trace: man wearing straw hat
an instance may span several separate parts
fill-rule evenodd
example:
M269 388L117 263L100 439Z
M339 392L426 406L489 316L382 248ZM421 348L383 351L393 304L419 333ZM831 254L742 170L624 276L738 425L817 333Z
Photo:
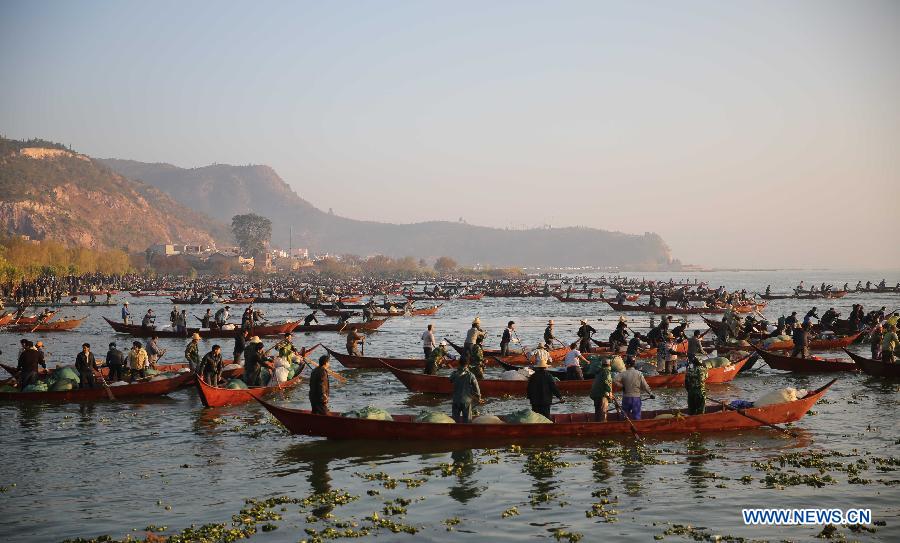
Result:
M190 370L196 372L199 366L201 361L199 354L199 348L198 344L201 338L201 336L196 332L191 335L191 340L186 347L184 354L185 358L188 363Z
M562 397L557 387L553 378L546 370L549 366L550 356L543 348L545 344L541 343L535 353L533 369L534 373L528 378L527 392L527 396L530 402L532 411L540 414L549 419L551 418L550 409L554 395L562 402Z
M464 351L463 356L466 360L470 360L471 351L479 336L484 336L484 331L480 325L480 317L475 317L470 328L467 333L463 348Z

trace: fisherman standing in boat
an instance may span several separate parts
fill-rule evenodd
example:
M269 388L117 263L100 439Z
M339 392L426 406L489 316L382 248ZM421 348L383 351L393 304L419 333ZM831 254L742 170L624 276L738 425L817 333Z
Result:
M544 344L548 346L552 346L552 342L556 339L553 332L554 322L553 320L549 320L544 332L543 336L544 340Z
M699 360L696 356L689 356L689 366L685 374L685 387L688 397L688 415L697 415L705 413L706 395L706 382L708 375L708 371L705 364Z
M580 339L578 345L580 352L586 353L590 351L591 347L590 341L592 334L596 333L596 329L589 325L586 320L580 320L581 325L577 331L577 335Z
M318 367L312 370L310 377L310 381L309 397L311 408L311 413L319 415L329 415L328 405L330 390L328 367L330 359L330 355L324 354L318 358Z
M796 324L792 334L793 346L791 357L808 358L809 354L808 348L809 342L809 335L811 328L811 322L807 321L802 325Z
M451 416L459 423L469 423L472 418L472 410L474 402L481 403L481 394L477 379L469 370L466 358L460 358L458 369L451 374L450 380L453 385L452 408Z
M607 422L608 403L613 396L613 387L610 358L604 358L601 366L595 375L590 394L590 396L594 403L594 422Z
M207 308L204 315L201 320L201 327L205 329L209 329L212 319L213 321L213 316L211 313L211 309Z
M625 360L626 370L617 374L615 377L614 382L622 387L623 391L623 399L621 407L624 415L633 420L640 420L642 407L641 392L645 392L649 394L651 399L655 398L644 377L643 373L634 368L634 360L630 357Z
M527 397L530 402L532 411L540 414L552 420L550 410L553 397L557 397L562 403L563 399L556 385L553 377L546 371L549 366L550 356L548 352L542 348L542 343L536 351L533 367L534 373L528 378L527 391Z
M432 349L426 357L425 372L426 375L436 375L440 366L444 364L445 358L450 359L454 358L447 352L447 343L443 340L436 348Z
M347 336L346 345L347 353L352 356L359 356L357 348L358 345L365 342L365 336L358 332L357 333L357 328L355 325L351 327Z
M566 380L584 380L584 375L581 365L581 361L589 365L590 363L577 348L578 344L574 342L569 346L570 350L566 354L563 362L566 372Z
M218 386L221 376L223 364L222 365L221 347L218 345L213 345L211 351L205 354L200 363L198 373L206 383L212 386Z
M470 352L475 344L478 337L483 336L485 333L480 324L480 317L475 317L470 328L467 333L463 348L464 351L463 356L466 360L470 360Z
M882 348L881 357L882 362L887 363L894 363L895 359L895 350L897 349L898 343L897 326L891 323L885 324L885 332L883 336L881 348Z
M312 313L308 314L304 319L304 326L310 326L312 323L319 324L319 323L316 317L317 310L313 310Z
M500 356L508 356L509 352L509 344L513 341L515 333L515 321L509 321L507 326L504 330L501 338L500 347Z
M157 361L165 354L165 350L161 350L158 344L158 335L154 333L151 337L146 349L148 354L149 367L156 369Z
M435 342L436 342L433 331L433 325L428 323L426 331L421 336L425 358L428 359L435 347ZM444 344L442 341L442 345Z
M198 345L201 338L199 334L195 332L192 336L190 341L185 350L184 355L189 367L193 372L197 372L201 361L198 350L199 346Z
M148 362L148 355L140 341L134 341L131 349L128 355L128 364L131 371L131 379L133 380L137 377L142 379L146 377L146 370Z
M126 300L123 304L121 311L121 317L124 325L128 325L130 318L130 312L128 308L129 303Z
M229 311L231 307L226 305L218 310L215 314L215 320L217 327L221 329L227 322L230 316Z
M46 364L41 353L35 348L33 343L29 340L23 339L21 343L23 350L19 355L17 367L18 373L17 382L19 390L23 390L27 386L38 382L39 370L40 366L46 368Z
M244 352L244 372L241 379L249 386L257 386L260 376L260 366L262 362L262 343L258 336L252 336L246 345Z
M123 352L117 349L115 341L109 344L109 349L106 355L106 365L109 371L108 376L110 382L122 381L124 377L125 356Z
M469 362L470 370L476 378L480 380L484 379L483 367L484 363L484 353L482 344L484 339L484 334L479 334L476 339L470 351Z

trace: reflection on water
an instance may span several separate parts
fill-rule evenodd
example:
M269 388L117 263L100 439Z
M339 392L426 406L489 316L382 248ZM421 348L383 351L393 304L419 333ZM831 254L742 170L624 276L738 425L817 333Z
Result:
M711 473L704 469L706 464L707 456L707 452L704 447L702 435L698 434L693 434L686 440L687 456L687 467L685 472L689 485L694 491L694 495L698 497L703 497L705 493Z
M453 473L455 473L457 484L451 486L448 494L453 499L462 504L465 504L469 501L480 496L480 488L473 480L473 476L478 470L473 451L469 449L465 450L454 451L451 453Z

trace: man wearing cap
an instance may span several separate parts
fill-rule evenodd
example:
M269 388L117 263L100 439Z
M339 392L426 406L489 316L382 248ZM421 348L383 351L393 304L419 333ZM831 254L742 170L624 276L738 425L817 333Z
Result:
M196 373L201 362L198 349L198 345L201 338L199 334L195 332L192 336L190 341L185 350L184 355L191 371Z
M590 393L590 397L594 402L595 413L594 418L595 422L607 422L607 418L608 404L613 394L613 388L610 358L604 358L602 365L596 372Z
M123 323L127 325L129 324L130 316L130 312L128 308L129 303L126 301L125 303L124 301L121 311L121 316Z
M507 356L509 353L509 345L512 341L515 333L515 321L509 321L507 326L504 330L501 338L500 347L500 356Z
M428 375L436 375L440 366L444 363L444 359L448 358L452 359L447 350L447 344L445 341L441 341L437 348L432 349L426 358L425 372L424 373Z
M549 320L546 328L543 335L544 343L551 349L552 342L556 339L553 332L553 328L554 324L553 320Z
M610 343L610 347L613 352L618 352L620 348L628 342L628 337L629 333L627 329L627 321L624 316L620 316L616 328L609 338Z
M554 396L563 402L561 394L558 389L553 378L546 370L549 366L549 353L545 353L547 356L536 356L535 364L531 367L535 372L529 377L527 387L527 397L530 402L532 411L540 414L549 419L551 418L550 409L552 402Z
M590 352L591 347L590 343L591 335L597 331L594 328L588 324L586 320L580 320L581 325L577 331L577 335L580 339L578 346L580 351L584 353Z
M475 317L470 328L467 333L463 348L464 352L463 356L466 360L470 360L469 356L470 356L472 348L475 343L477 338L484 335L484 332L480 325L480 317Z
M590 363L577 348L577 343L573 342L570 346L570 349L565 356L563 364L566 370L566 380L583 380L584 378L583 371L581 367L581 362L588 364Z
M466 423L471 422L473 401L481 402L481 394L477 379L469 370L467 360L461 358L459 362L459 367L451 374L450 379L453 385L452 408L451 416L459 423Z
M310 377L310 381L309 398L311 406L311 413L321 415L329 415L328 404L330 390L330 386L328 373L329 355L326 354L319 357L318 362L318 367L312 370Z
M623 414L633 420L640 420L642 403L641 396L642 391L650 394L650 398L654 398L653 394L641 372L634 368L634 360L630 357L625 360L626 370L615 375L614 382L623 388L623 395L622 408Z
M109 373L108 372L109 382L123 381L124 377L125 354L122 351L117 349L115 341L109 344L109 349L106 355L106 363Z
M146 377L146 369L148 362L148 355L140 341L134 341L128 355L128 364L131 371L131 377L132 381L136 377L142 378Z

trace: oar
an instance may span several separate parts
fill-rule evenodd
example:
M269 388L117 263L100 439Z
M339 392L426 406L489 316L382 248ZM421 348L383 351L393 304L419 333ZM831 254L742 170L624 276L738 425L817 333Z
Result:
M113 401L117 400L111 390L111 388L106 381L102 373L102 371L98 371L101 381L104 387L109 400Z
M720 404L727 409L735 412L747 418L763 425L779 431L791 437L797 437L796 434L779 426L765 421L757 417L748 414L742 410L733 407L724 401L714 398L708 398Z
M616 408L622 416L629 424L632 432L634 436L637 440L642 441L642 439L637 430L634 424L619 404L617 398L613 394L612 399Z

